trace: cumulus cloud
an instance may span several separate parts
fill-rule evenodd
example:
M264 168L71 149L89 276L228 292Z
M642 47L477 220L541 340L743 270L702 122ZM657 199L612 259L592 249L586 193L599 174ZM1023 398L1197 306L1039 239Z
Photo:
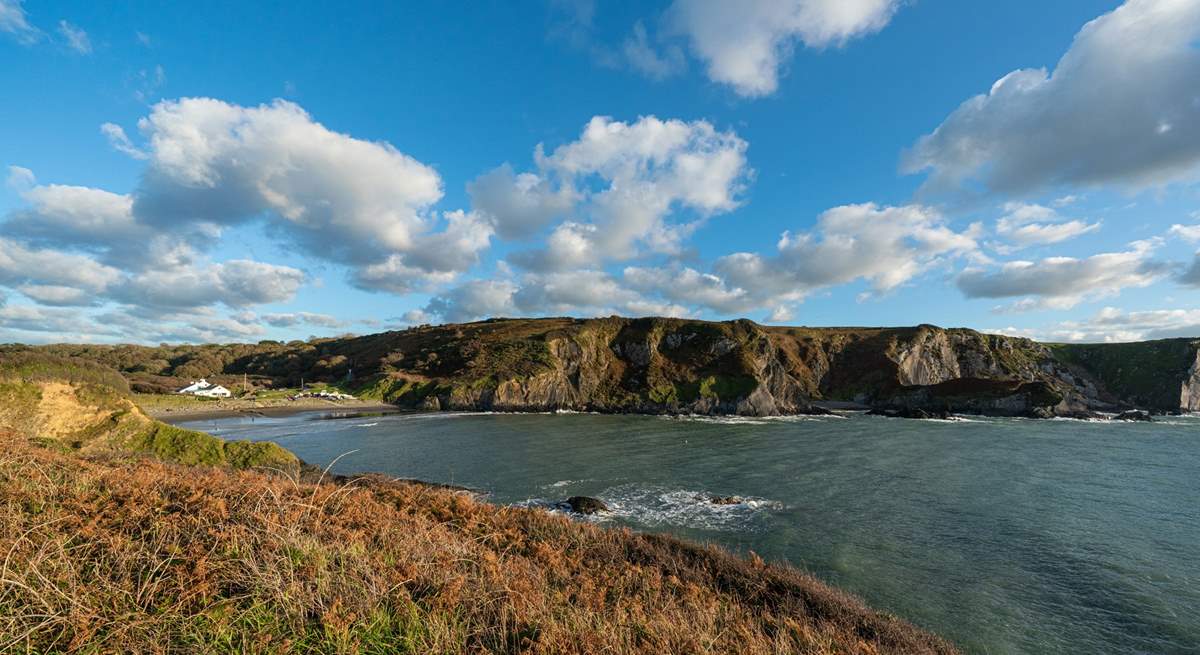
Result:
M121 273L118 269L101 264L84 255L45 249L30 248L10 239L0 237L0 284L13 287L25 284L48 284L82 289L94 293L100 293L106 291L121 279Z
M221 303L231 307L239 307L290 300L305 280L305 273L295 268L248 260L232 260L213 264L146 271L130 277L113 294L116 300L146 307L175 308L190 308Z
M1082 320L1063 321L1043 329L1034 329L1010 327L988 331L1013 336L1022 336L1045 341L1062 342L1124 342L1172 338L1200 338L1200 309L1180 309L1137 311L1130 312L1114 307L1105 307L1092 316Z
M1016 202L1005 203L1004 209L1006 213L996 222L996 233L1012 245L998 248L1002 252L1038 245L1047 245L1062 242L1100 229L1100 222L1090 223L1079 220L1070 220L1063 217L1054 209L1040 205Z
M86 31L72 24L65 20L60 20L58 30L64 39L68 47L80 54L90 54L92 51L92 45L89 37Z
M624 58L632 68L654 79L662 79L682 71L686 65L682 49L677 46L665 45L661 50L651 43L645 25L642 21L636 21L631 32L622 45L621 52Z
M813 48L839 46L856 37L876 32L885 27L901 4L898 0L743 0L737 3L718 0L676 0L664 16L669 29L686 37L694 54L706 64L709 78L715 82L731 85L738 95L750 97L769 95L777 89L781 69L797 43Z
M518 288L513 282L506 280L486 280L480 279L467 282L433 298L424 310L404 317L407 323L425 323L430 322L431 315L436 315L448 322L462 322L491 317L514 317L521 313L516 307L513 298Z
M731 288L718 276L698 271L689 267L626 267L623 272L623 281L632 288L643 293L662 297L674 303L689 306L701 306L722 314L739 314L760 307L764 299L741 288Z
M27 297L42 305L55 306L94 306L100 304L101 298L85 289L59 285L37 284L23 284L16 289Z
M1188 226L1176 224L1171 226L1168 232L1169 236L1177 237L1191 243L1196 243L1200 242L1200 225L1192 225Z
M514 255L512 261L527 268L546 271L595 266L609 260L627 260L645 253L677 253L683 240L705 218L733 210L750 172L744 155L748 144L731 132L721 132L705 121L663 120L650 116L628 123L597 116L589 122L578 140L562 145L547 156L540 145L535 154L538 171L515 176L503 167L476 181L471 189L478 204L481 188L487 188L489 198L506 198L506 202L490 202L476 208L491 217L501 234L528 234L570 209L572 218L557 225L544 248ZM521 211L503 211L506 206Z
M106 122L101 125L100 130L114 149L135 159L145 159L149 157L145 152L135 146L129 138L124 129L120 126L110 122Z
M867 281L876 293L887 292L907 282L945 259L971 255L977 251L977 238L981 230L977 224L960 233L949 227L941 214L932 208L918 205L891 207L868 203L837 207L822 213L813 231L799 234L784 233L777 245L777 253L771 256L742 252L720 258L714 267L728 285L747 290L765 302L800 299L815 290L861 279Z
M350 267L352 282L367 288L405 292L429 283L441 283L472 266L489 243L492 232L489 222L467 212L431 212L431 206L442 198L442 180L435 170L385 143L360 140L325 128L296 104L281 100L255 107L244 107L204 97L160 102L137 124L145 145L136 145L119 125L106 124L101 128L115 149L148 162L142 181L132 195L131 213L138 224L175 235L192 228L210 237L218 228L265 221L268 230L313 257Z
M687 307L646 297L603 270L581 270L526 274L518 281L502 279L469 281L433 298L420 314L426 323L430 316L438 316L448 322L460 322L492 317L537 316L553 315L596 316L618 314L643 316L647 315L682 316L690 313Z
M293 327L307 325L329 328L341 328L346 327L348 323L328 314L305 312L296 312L292 313L271 313L265 314L261 317L266 323L274 327Z
M1008 309L1019 310L1046 308L1063 309L1072 307L1086 299L1115 295L1124 289L1145 287L1171 274L1176 266L1151 259L1157 243L1153 241L1134 242L1128 251L1096 254L1087 258L1051 257L1036 261L1010 261L994 269L968 268L958 275L956 282L959 289L969 298L1021 298Z
M1178 280L1182 284L1195 287L1200 287L1200 255L1197 255L1188 269L1182 273Z
M0 31L9 34L20 43L27 45L37 41L41 36L41 32L30 24L26 13L23 7L23 0L0 0Z
M386 144L364 141L328 130L297 105L284 101L247 108L204 97L161 102L138 125L148 142L149 167L135 196L135 213L150 224L194 221L228 225L246 223L268 213L275 227L312 255L343 263L363 263L410 251L416 238L430 229L431 221L424 211L442 196L441 179L434 170Z
M907 172L930 171L926 187L935 190L961 189L966 182L978 182L994 193L1023 193L1060 185L1075 186L1114 184L1136 189L1195 179L1200 158L1200 115L1197 111L1194 90L1200 83L1200 3L1183 0L1130 0L1120 7L1084 25L1052 73L1044 69L1018 69L999 79L986 94L968 99L933 132L921 138L906 156L902 168Z
M30 169L20 166L10 165L8 168L9 173L6 182L7 186L11 189L18 192L23 192L33 187L36 183L36 178L34 174Z
M577 199L576 195L569 186L554 187L541 175L533 173L514 174L512 166L505 164L470 182L467 188L475 210L493 219L499 236L507 239L522 238L533 235L556 219L567 215L573 208Z

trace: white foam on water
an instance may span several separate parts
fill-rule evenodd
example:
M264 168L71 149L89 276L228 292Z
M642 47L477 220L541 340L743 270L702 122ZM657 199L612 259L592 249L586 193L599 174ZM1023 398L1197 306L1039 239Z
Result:
M847 417L835 415L790 415L768 416L710 415L689 414L685 415L659 415L659 419L674 421L685 421L725 425L766 425L776 423L795 423L815 421L819 422L828 419L843 419Z
M580 520L601 523L618 519L646 527L677 527L732 532L753 532L760 528L759 519L768 513L784 509L783 502L753 496L738 496L739 502L731 504L717 504L712 500L722 494L652 485L628 484L607 489L594 496L606 504L610 511L584 516L571 514L561 498L532 498L513 504L517 506L540 508L569 515Z

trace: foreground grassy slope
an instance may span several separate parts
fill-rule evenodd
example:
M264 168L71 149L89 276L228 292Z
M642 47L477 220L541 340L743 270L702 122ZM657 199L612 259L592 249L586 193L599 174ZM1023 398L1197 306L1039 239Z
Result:
M797 571L658 536L603 529L536 510L490 506L459 492L377 478L304 483L276 474L63 454L11 437L0 437L0 552L6 553L0 584L0 652L635 653L950 653L953 647L897 619L879 613Z
M204 433L181 429L149 418L132 402L126 381L116 371L86 360L59 357L39 352L8 353L0 361L0 434L33 439L49 447L90 454L103 453L135 453L151 455L165 461L212 466L271 467L292 470L300 466L294 455L271 442L228 442Z

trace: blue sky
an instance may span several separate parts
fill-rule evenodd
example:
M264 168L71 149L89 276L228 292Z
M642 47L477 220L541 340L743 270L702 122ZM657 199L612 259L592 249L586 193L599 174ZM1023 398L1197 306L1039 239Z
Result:
M0 191L0 341L213 341L294 338L498 316L660 314L808 325L905 325L927 322L1059 340L1119 340L1200 334L1200 217L1195 186L1200 158L1200 6L1180 0L1021 2L766 0L736 4L705 0L659 2L412 3L408 6L124 4L0 0L0 162L8 181Z

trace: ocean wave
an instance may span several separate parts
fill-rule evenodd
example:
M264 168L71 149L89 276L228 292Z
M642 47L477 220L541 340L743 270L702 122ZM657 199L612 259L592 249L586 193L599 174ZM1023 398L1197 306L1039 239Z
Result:
M755 496L737 496L738 503L718 504L712 500L721 495L709 492L652 485L627 484L607 489L595 496L606 504L610 511L585 516L571 515L581 520L600 523L621 520L644 527L677 527L732 532L753 532L761 528L761 518L769 513L785 509L783 502ZM569 513L563 506L563 499L531 498L513 505L540 508L555 512Z
M379 423L377 422L373 422L371 423L354 424L354 427L373 427L379 425Z
M847 417L836 415L789 415L767 416L712 415L690 414L684 415L659 415L659 419L674 421L685 421L725 425L766 425L778 423L795 423L815 421L819 422L828 419L843 419Z

